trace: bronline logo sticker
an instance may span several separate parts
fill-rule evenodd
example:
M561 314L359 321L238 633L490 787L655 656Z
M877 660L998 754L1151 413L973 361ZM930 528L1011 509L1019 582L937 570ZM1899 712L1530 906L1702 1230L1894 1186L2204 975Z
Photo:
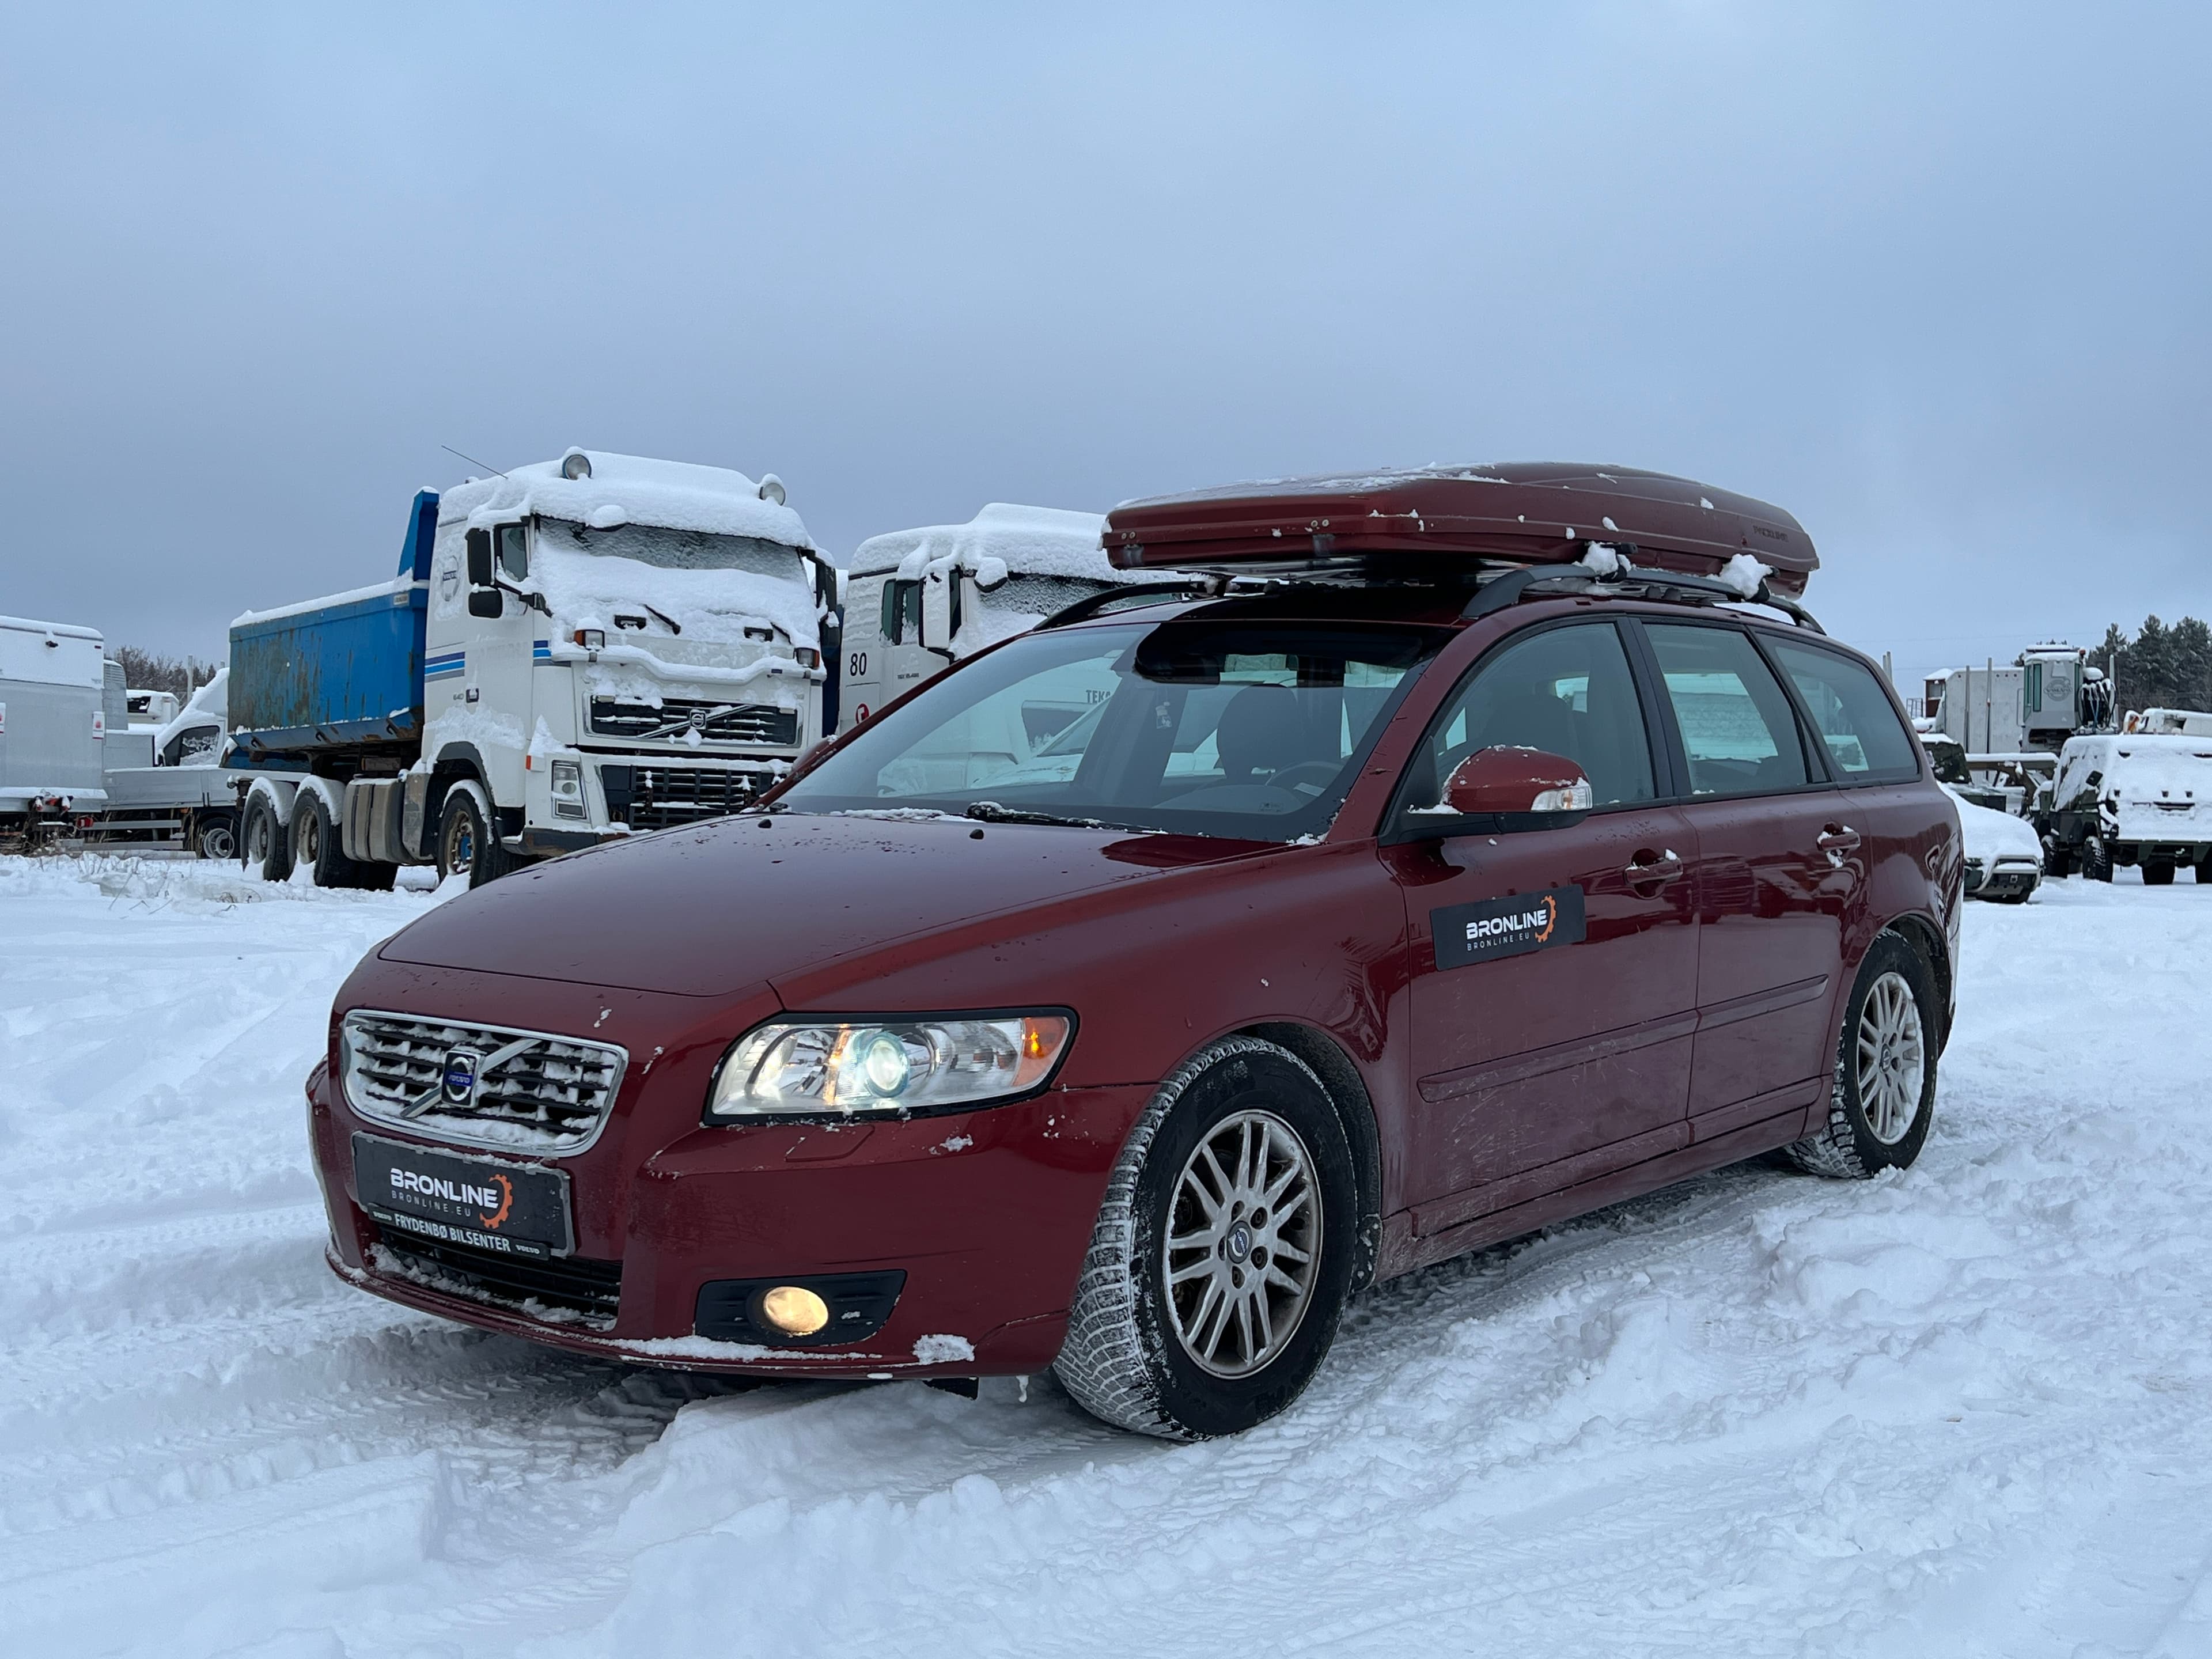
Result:
M1577 885L1438 908L1430 914L1436 964L1441 969L1580 942L1585 938L1584 894Z
M513 1183L505 1174L490 1173L488 1186L392 1166L388 1173L394 1198L412 1199L417 1206L477 1211L474 1224L488 1231L495 1231L509 1218L514 1197Z

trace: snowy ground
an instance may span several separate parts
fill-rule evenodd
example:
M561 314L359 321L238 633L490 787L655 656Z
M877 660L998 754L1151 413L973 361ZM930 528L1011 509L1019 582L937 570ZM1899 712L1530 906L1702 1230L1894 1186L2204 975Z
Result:
M335 986L360 953L434 898L263 888L206 864L0 860L0 1652L464 1659L566 1654L1820 1654L2212 1655L2212 888L2054 884L2028 908L1969 907L1966 970L1936 1131L1916 1170L1863 1188L1740 1167L1383 1289L1354 1310L1316 1387L1291 1414L1238 1441L1177 1449L1101 1430L1047 1382L967 1402L919 1386L739 1388L571 1358L412 1315L343 1287L325 1272L300 1093Z

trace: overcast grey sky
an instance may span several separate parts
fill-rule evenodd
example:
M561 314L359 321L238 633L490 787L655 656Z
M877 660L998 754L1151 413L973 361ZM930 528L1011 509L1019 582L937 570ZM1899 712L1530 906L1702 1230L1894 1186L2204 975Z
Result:
M967 517L988 499L1079 507L1244 477L1442 459L1589 459L1680 471L1790 507L1823 554L1810 599L1833 630L1910 668L2212 607L2204 495L2212 326L2212 149L2204 128L2212 7L1685 3L1074 10L1067 8L8 8L0 42L0 611L99 626L112 642L216 656L233 614L383 578L394 562L410 492L466 473L441 443L504 466L582 445L779 472L817 538L840 556L877 531Z

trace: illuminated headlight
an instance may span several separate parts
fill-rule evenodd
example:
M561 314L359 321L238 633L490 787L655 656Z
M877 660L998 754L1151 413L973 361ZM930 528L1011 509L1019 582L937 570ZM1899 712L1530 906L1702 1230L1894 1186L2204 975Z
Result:
M735 1042L720 1066L704 1115L708 1123L790 1115L896 1115L985 1105L1028 1094L1047 1083L1067 1047L1074 1022L1065 1013L1042 1012L871 1023L773 1021Z
M580 819L586 816L580 762L556 759L550 765L550 789L556 816Z

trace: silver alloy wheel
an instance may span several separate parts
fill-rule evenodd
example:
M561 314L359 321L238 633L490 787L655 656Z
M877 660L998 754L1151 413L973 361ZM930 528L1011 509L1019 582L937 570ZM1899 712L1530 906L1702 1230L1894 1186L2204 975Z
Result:
M1289 1344L1309 1304L1322 1251L1322 1214L1310 1152L1291 1124L1271 1112L1254 1109L1234 1113L1211 1129L1191 1154L1176 1182L1163 1250L1169 1312L1184 1352L1204 1370L1220 1377L1248 1376L1270 1363Z
M1884 1145L1894 1145L1905 1138L1918 1112L1925 1085L1927 1060L1921 1019L1912 988L1901 974L1886 971L1871 987L1863 1007L1856 1038L1858 1095L1870 1132Z

